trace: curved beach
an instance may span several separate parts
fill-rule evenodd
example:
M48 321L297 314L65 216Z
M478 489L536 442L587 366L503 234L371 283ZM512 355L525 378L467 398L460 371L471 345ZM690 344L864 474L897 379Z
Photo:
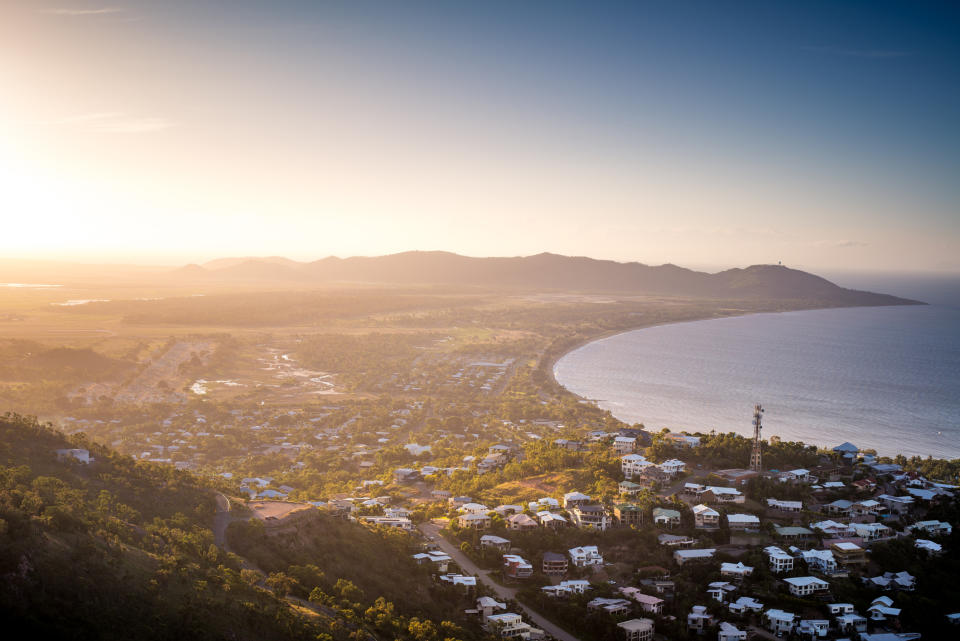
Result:
M960 338L954 328L960 323L960 309L932 307L851 308L747 315L651 326L601 338L571 350L556 361L552 371L559 384L581 397L593 399L623 421L659 428L749 433L751 404L761 401L767 409L766 434L830 447L846 440L884 454L931 455L945 458L960 457Z

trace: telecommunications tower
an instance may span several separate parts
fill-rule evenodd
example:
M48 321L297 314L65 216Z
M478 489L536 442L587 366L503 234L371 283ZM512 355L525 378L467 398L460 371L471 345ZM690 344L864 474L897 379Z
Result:
M757 472L761 471L762 464L761 453L761 443L762 415L764 410L760 404L756 404L754 408L753 420L754 432L753 447L751 456L750 469Z

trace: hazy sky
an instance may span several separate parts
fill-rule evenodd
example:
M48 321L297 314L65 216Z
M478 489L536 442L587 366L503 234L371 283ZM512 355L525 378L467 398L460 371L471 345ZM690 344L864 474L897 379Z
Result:
M472 255L519 255L546 251L624 260L718 267L776 261L806 269L960 270L960 5L953 2L583 2L333 2L278 0L0 0L0 254L12 256L187 262L227 255L285 255L300 259L440 248Z

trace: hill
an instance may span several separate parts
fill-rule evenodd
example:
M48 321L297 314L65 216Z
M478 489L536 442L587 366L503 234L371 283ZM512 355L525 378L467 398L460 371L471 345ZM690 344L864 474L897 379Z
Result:
M896 305L917 303L892 296L843 288L818 276L779 265L757 265L714 273L700 272L669 264L658 266L565 256L547 253L524 257L469 257L447 252L407 252L377 257L324 258L307 264L283 259L222 259L201 267L182 268L172 273L174 277L212 281L248 280L310 282L314 283L347 282L412 285L417 284L471 287L549 290L614 293L638 295L647 294L711 298L797 300L814 301L834 305Z

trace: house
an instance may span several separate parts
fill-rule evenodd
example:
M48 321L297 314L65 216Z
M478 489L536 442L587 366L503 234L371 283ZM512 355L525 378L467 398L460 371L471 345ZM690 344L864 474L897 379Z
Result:
M488 632L503 639L522 639L541 638L543 635L542 631L531 627L530 625L522 621L521 615L513 613L503 613L486 617L485 626Z
M720 513L704 504L700 504L693 507L693 511L695 522L696 529L718 529L720 525Z
M624 480L619 483L618 488L619 494L623 495L632 496L637 494L646 487L628 480Z
M708 596L714 600L724 602L727 595L737 591L737 587L727 582L719 581L708 584L707 591Z
M889 527L880 523L856 523L851 524L856 536L868 542L889 538L894 535L894 531Z
M784 501L768 497L767 502L768 507L783 512L790 512L797 513L802 511L803 507L802 501Z
M827 637L829 629L829 621L817 619L806 619L800 621L796 629L797 635L804 639L818 639Z
M462 505L458 510L461 514L486 514L490 512L490 508L485 505L473 502L470 502Z
M509 550L511 543L508 539L493 535L484 535L480 537L480 542L481 548L489 549L493 549L501 551L505 551Z
M419 566L428 563L432 563L437 566L437 570L440 572L447 572L448 566L452 560L450 556L444 553L437 551L431 551L422 553L414 554L413 557Z
M780 527L775 525L774 527L777 537L785 541L794 542L804 542L812 540L814 537L813 532L806 528L797 526Z
M588 580L570 580L566 581L562 581L557 585L548 585L541 588L548 596L567 596L573 594L582 594L587 590L592 588Z
M866 564L867 560L865 550L855 543L844 541L831 544L830 549L838 564L843 567L847 568L851 566L861 566Z
M524 507L520 505L510 504L502 504L496 507L492 510L502 517L505 518L512 515L521 513L524 511Z
M679 511L660 507L657 507L652 510L653 521L656 526L671 529L680 525L681 521L681 514Z
M572 522L578 527L584 529L593 529L604 531L610 528L613 524L613 520L602 505L583 505L577 504L570 512Z
M747 610L757 613L762 612L763 608L763 604L751 597L745 596L741 596L735 601L730 603L728 607L731 613L740 614L744 614Z
M664 600L657 597L645 594L635 587L623 587L618 591L626 597L638 603L643 611L653 614L661 614Z
M625 641L652 641L654 633L654 621L651 619L644 618L642 619L632 619L617 624L617 627L625 631Z
M699 635L705 634L706 628L712 624L713 616L707 612L706 606L695 605L687 616L687 625L689 630Z
M875 498L886 506L891 512L899 514L907 512L914 504L914 497L908 495L902 496L894 496L885 494L881 494Z
M489 528L491 525L491 519L487 514L467 513L459 516L457 520L458 526L463 529L476 529L480 530Z
M595 609L602 610L613 616L620 616L628 614L630 610L630 602L624 599L612 598L597 598L590 601L587 605L588 609Z
M688 448L700 447L700 438L686 434L680 433L667 433L664 438L677 447Z
M852 510L853 502L848 500L839 499L822 506L822 511L828 514L843 516L848 516Z
M557 499L550 497L542 497L536 501L528 503L528 509L532 511L559 509L560 507L560 503Z
M369 516L363 518L364 521L378 526L395 528L407 531L412 531L414 528L413 524L408 518L394 518L382 516Z
M780 573L792 571L794 566L794 557L788 554L780 548L775 546L769 546L763 549L768 557L770 570L775 573Z
M758 471L736 468L732 468L730 469L718 470L715 474L734 486L743 486L752 478L759 476Z
M578 492L569 492L563 495L563 505L567 510L579 505L586 505L592 502L591 496Z
M559 529L567 526L568 522L566 518L561 515L547 511L539 511L536 516L542 526L555 529Z
M393 471L394 481L399 484L410 482L419 478L419 473L417 470L408 468L398 468Z
M538 529L539 525L538 522L533 518L526 514L521 513L519 514L515 514L506 518L506 525L508 529L521 531Z
M749 576L753 573L754 568L750 566L746 566L741 562L736 563L722 562L720 570L721 576L741 578Z
M558 553L548 551L543 553L542 568L543 574L554 576L561 576L567 574L568 564L568 560L566 556Z
M733 488L714 486L706 486L699 498L705 503L719 503L724 504L728 503L741 504L745 502L745 495L737 489Z
M503 569L504 576L515 579L522 579L530 577L533 573L533 566L520 556L511 554L503 554L503 560L504 564Z
M767 622L767 626L769 630L778 636L784 636L790 634L794 626L795 615L778 609L770 609L763 615Z
M637 439L634 437L616 436L613 441L613 449L617 454L624 455L634 452L637 446Z
M466 504L474 502L472 498L467 496L448 497L448 505L454 508L458 508Z
M445 574L438 576L440 580L451 584L455 586L463 586L469 588L477 586L476 577L456 574Z
M873 600L871 604L867 609L870 620L881 622L891 619L895 619L900 616L901 609L892 607L894 602L890 597L882 596Z
M931 554L939 554L944 550L940 544L930 540L924 539L917 539L915 543L916 547L925 551Z
M579 567L583 567L603 564L603 557L599 552L597 546L581 546L569 550L568 553L574 566Z
M674 560L681 566L688 562L706 561L712 559L715 553L716 549L681 549L675 551L673 555Z
M811 524L811 528L822 531L825 537L847 537L856 535L855 529L850 525L830 520L826 520Z
M94 461L87 449L75 448L68 449L60 449L54 450L58 461L73 460L85 464L89 464Z
M834 556L832 550L804 550L801 554L807 565L808 570L812 572L817 572L828 575L835 573L837 571L838 565Z
M623 503L614 505L613 512L614 516L621 527L641 527L644 521L642 508L639 505Z
M745 641L747 637L747 632L739 630L737 627L727 622L721 622L719 626L718 637L718 641Z
M666 533L658 535L658 543L665 546L670 547L690 548L697 542L693 538L686 536L667 534Z
M506 604L497 601L493 598L488 596L484 596L477 599L477 613L480 614L481 618L484 622L497 610L506 609Z
M893 572L886 572L882 575L870 578L864 577L863 582L869 585L886 590L897 589L910 591L914 589L916 581L914 576L905 571L895 573Z
M644 456L637 454L627 454L621 458L621 468L626 479L631 479L642 470L653 465L653 463L647 460Z
M760 520L756 515L737 513L739 514L731 514L727 515L728 526L731 531L738 531L755 532L760 530Z
M866 618L851 610L850 612L846 612L835 617L835 620L838 632L842 634L849 634L851 633L860 634L861 640L863 637L862 633L866 633L868 622Z
M813 576L795 577L783 579L788 584L790 593L795 596L802 597L813 595L815 593L829 590L829 584L828 582Z
M810 471L806 469L801 468L781 473L778 478L780 482L801 483L816 483L817 479L816 477L811 475Z
M909 526L906 529L915 533L919 533L924 532L928 535L933 536L949 536L952 532L952 527L949 523L936 520L929 520L925 521L920 521Z
M672 477L685 471L685 463L677 459L671 459L658 465L659 469L663 471L666 474Z
M849 442L844 442L844 443L833 448L831 450L844 457L854 458L859 451L858 447Z

